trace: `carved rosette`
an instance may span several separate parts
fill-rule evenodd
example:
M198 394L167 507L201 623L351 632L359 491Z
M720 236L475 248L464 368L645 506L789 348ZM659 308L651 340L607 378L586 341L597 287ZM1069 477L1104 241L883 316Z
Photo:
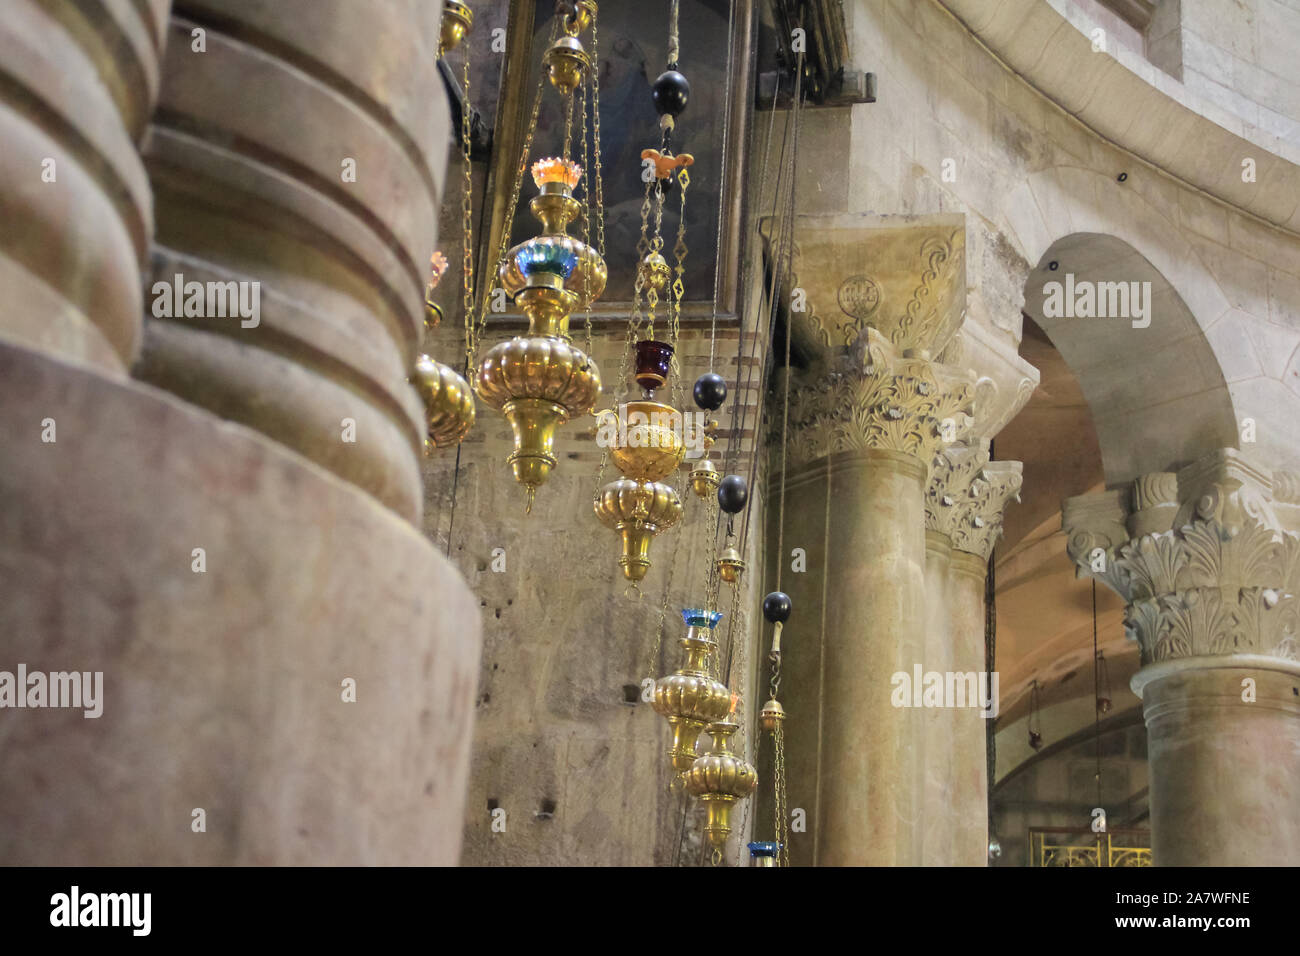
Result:
M995 461L986 465L972 483L952 536L954 550L972 553L987 561L997 541L1002 536L1005 508L1011 499L1018 501L1023 479L1023 464L1018 461Z
M940 448L958 441L970 427L974 378L972 373L938 364L918 355L899 353L875 329L868 329L855 348L848 371L832 372L815 384L791 389L788 456L795 466L838 452L883 449L911 455L929 465Z
M1278 524L1278 513L1267 483L1261 485L1235 457L1220 454L1212 473L1200 462L1177 474L1161 473L1140 477L1130 488L1067 500L1062 522L1069 536L1068 550L1083 575L1093 575L1116 590L1127 602L1125 620L1128 636L1139 643L1143 666L1186 657L1256 654L1298 661L1297 631L1300 626L1300 537ZM1274 478L1273 485L1286 501L1287 484Z

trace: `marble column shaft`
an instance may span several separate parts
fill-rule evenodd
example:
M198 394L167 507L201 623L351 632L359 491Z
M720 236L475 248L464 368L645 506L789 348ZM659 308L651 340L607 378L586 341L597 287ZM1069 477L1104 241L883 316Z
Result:
M925 668L956 674L978 675L985 672L985 585L988 560L1002 527L1002 516L1009 499L1018 495L1021 483L1020 462L988 462L988 442L952 446L936 454L931 470L926 509L927 536L945 541L949 547L927 581L927 602L940 595L942 610L941 620L934 625L937 639L931 641ZM930 712L931 731L927 736L924 758L930 773L923 799L942 820L926 847L925 862L937 865L985 865L987 860L987 811L986 718L981 707L973 707L939 707Z
M1296 865L1300 860L1300 659L1295 638L1300 615L1300 480L1290 473L1263 474L1235 450L1226 449L1177 471L1142 476L1129 486L1067 500L1062 518L1080 575L1093 575L1126 599L1126 630L1139 644L1142 666L1131 683L1141 697L1148 731L1153 859L1156 865Z
M901 865L921 863L924 712L919 708L895 707L893 675L923 660L927 641L925 495L928 465L952 423L967 421L972 382L967 374L917 356L901 356L873 329L868 329L854 355L855 367L815 387L801 388L791 410L791 451L795 460L827 472L833 490L827 554L836 556L826 568L819 699L800 690L796 708L820 707L818 735L793 732L789 749L816 747L819 768L811 826L816 841L815 862L820 865Z

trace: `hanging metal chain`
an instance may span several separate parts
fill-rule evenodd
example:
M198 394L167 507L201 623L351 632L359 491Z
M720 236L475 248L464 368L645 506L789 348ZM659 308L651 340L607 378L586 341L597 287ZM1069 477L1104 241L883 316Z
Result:
M572 143L572 138L573 116L575 104L575 98L571 92L566 98L565 109L564 132L563 149L562 156L567 161L571 159Z
M531 153L547 74L542 70L539 77L524 141L514 176L510 201L507 208L495 264L499 266L504 260L509 249L515 214L522 192L524 176L528 168L528 160ZM492 297L499 284L498 269L491 272L481 303L478 325L471 343L467 343L467 352L469 356L469 369L474 370L478 346L485 331ZM552 21L547 43L552 43L557 35L560 17L556 17Z
M678 172L677 177L680 188L680 208L677 238L674 248L676 263L675 271L676 276L671 288L671 293L668 305L670 320L670 341L673 351L670 364L673 374L673 386L672 391L675 407L682 407L684 400L679 353L681 303L684 292L684 261L688 251L686 243L686 207L687 189L690 183L690 177L686 168L682 167Z
M461 130L463 167L462 228L463 235L462 252L462 274L466 359L465 369L467 376L472 367L476 348L474 328L473 241L472 204L473 192L472 153L472 128L470 102L470 60L468 44L465 44L463 85L464 89Z
M652 253L659 254L663 246L663 239L661 234L663 211L663 184L655 175L652 180L654 223L652 237L650 241L650 249ZM647 295L647 335L649 339L654 339L654 326L659 296L657 290L651 285Z
M674 534L672 557L667 567L660 610L654 639L647 662L645 673L654 678L659 677L659 657L663 637L666 630L673 577L679 554L681 542L685 533ZM679 474L676 491L680 500L685 500L688 481L687 475Z
M679 0L672 0L670 11L670 24L667 61L670 69L674 68L678 65L680 44L679 35Z
M605 245L603 182L601 144L600 99L599 76L600 72L598 30L597 16L593 16L592 23L591 59L593 65L591 72L594 163L595 170L595 200L596 248L603 261L607 249Z
M779 721L773 734L774 746L775 786L774 815L774 832L778 848L778 865L789 867L789 850L788 811L786 801L786 789L784 739L783 726Z
M588 164L587 112L588 106L587 85L581 84L581 129L580 133L581 167L587 179L583 188L583 199L580 207L581 217L581 233L583 245L590 249L592 210L591 170ZM586 355L589 362L593 360L592 309L592 296L588 295L585 314ZM582 259L584 289L589 290L591 286L591 260L589 255L584 255Z

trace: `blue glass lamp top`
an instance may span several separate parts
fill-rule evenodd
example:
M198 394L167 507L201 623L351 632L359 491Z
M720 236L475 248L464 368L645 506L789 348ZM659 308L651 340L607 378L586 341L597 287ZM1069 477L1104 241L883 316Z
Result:
M545 272L557 275L564 279L568 279L576 268L577 256L573 250L540 239L530 242L516 252L515 259L519 271L527 277L536 273Z
M704 627L712 630L723 617L722 612L702 609L689 608L681 610L684 621L688 627Z

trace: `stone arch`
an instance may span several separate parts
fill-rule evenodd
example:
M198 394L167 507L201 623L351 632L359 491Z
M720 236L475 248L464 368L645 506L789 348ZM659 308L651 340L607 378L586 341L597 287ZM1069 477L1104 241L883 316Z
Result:
M1184 464L1212 449L1238 446L1237 418L1232 395L1209 330L1233 307L1177 223L1160 211L1168 205L1148 202L1148 190L1161 188L1145 174L1121 184L1114 178L1081 167L1059 166L1037 171L1006 196L1000 213L1012 241L1032 266L1025 283L1025 311L1042 327L1078 378L1098 427L1107 484L1121 483L1142 474ZM1072 272L1076 280L1150 282L1155 309L1150 327L1134 328L1125 319L1053 319L1043 314L1045 283L1063 279Z
M1046 333L1078 379L1096 426L1107 486L1150 472L1170 470L1220 448L1238 446L1237 426L1231 394L1217 356L1198 319L1171 281L1131 244L1113 235L1078 231L1058 239L1048 246L1025 282L1025 311ZM1094 297L1091 315L1072 315L1074 304L1085 306L1090 292Z

